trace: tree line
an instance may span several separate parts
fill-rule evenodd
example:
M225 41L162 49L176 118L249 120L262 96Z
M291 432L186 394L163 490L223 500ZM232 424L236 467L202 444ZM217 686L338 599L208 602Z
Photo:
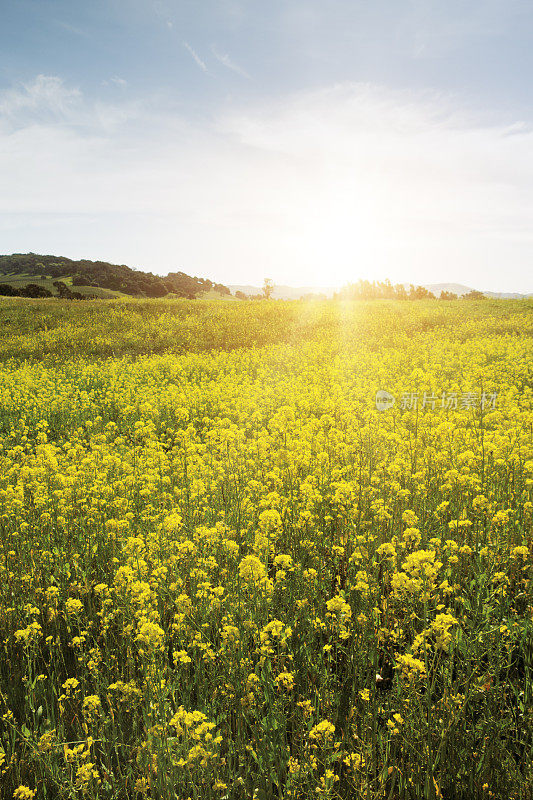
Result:
M392 285L389 280L377 281L360 280L356 283L350 284L340 292L341 296L351 299L387 299L410 300L437 299L435 294L423 286L410 284L408 288L403 284ZM476 300L485 298L483 293L477 290L472 290L462 295L462 299ZM439 300L458 300L458 294L445 290L440 293Z
M31 275L58 280L65 277L72 277L72 286L97 287L134 296L151 297L163 297L169 294L192 299L205 292L214 291L221 294L230 294L229 288L223 285L204 278L192 277L181 271L170 273L166 276L157 276L152 273L133 269L125 265L117 265L102 261L74 260L63 257L30 253L0 256L0 272L6 274ZM18 296L54 296L46 289L49 294L34 294L39 289L44 289L34 284L28 284L32 288L16 289L17 293L26 290L34 293ZM3 292L15 296L6 290L7 284L1 284ZM79 292L80 297L85 297Z
M10 284L0 283L0 296L35 298L39 298L58 297L64 299L87 299L85 295L71 290L64 282L54 280L53 285L57 289L57 294L55 294L45 287L34 283L29 283L24 286L16 287Z

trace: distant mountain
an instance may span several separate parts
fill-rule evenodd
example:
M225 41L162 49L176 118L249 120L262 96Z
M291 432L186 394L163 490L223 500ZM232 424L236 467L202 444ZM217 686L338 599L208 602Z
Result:
M440 284L423 285L427 290L432 292L439 298L440 293L444 291L455 293L459 296L462 296L473 290L471 287L455 283L438 283ZM410 284L405 283L404 285L408 290Z
M292 287L284 285L275 285L272 294L272 299L299 299L308 295L332 297L337 292L341 293L342 289L338 287ZM438 298L443 291L455 293L460 297L472 291L472 287L454 283L439 283L437 284L424 284L424 288L431 292ZM483 293L487 298L504 299L523 299L532 298L533 294L507 293L499 293L484 291ZM229 288L234 295L238 290L248 296L258 295L262 293L262 287L250 285L229 285ZM408 290L411 284L405 282L403 286Z
M440 295L441 291L445 291L452 292L460 296L472 291L472 287L468 287L460 284L450 283L442 283L440 284L424 285L428 290L433 292L436 296ZM484 295L489 298L502 299L524 299L533 297L533 294L507 293L501 293L485 291L482 290ZM409 284L403 284L407 287Z
M528 299L533 298L533 293L528 294L512 293L496 293L484 291L484 295L489 298L502 299Z
M195 298L206 293L230 296L230 290L225 286L203 278L192 277L182 272L175 272L162 276L133 269L125 265L117 265L101 261L73 260L60 256L29 254L0 255L0 284L3 288L0 293L22 294L26 284L36 286L42 290L41 296L59 295L56 284L63 283L71 294L80 294L84 296L110 297L124 295L144 297L163 297L169 295L190 298ZM11 287L13 291L9 292L6 287ZM63 289L63 296L69 296Z

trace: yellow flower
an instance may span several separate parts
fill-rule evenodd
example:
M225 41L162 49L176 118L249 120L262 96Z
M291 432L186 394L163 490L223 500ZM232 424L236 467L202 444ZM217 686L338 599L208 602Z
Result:
M377 549L377 554L383 558L388 559L393 559L396 555L396 551L395 546L391 543L386 542L380 545Z
M44 752L48 751L51 749L56 738L56 734L55 730L51 730L40 736L38 743L38 747L39 751Z
M100 784L100 778L99 773L94 763L90 762L86 762L86 763L78 767L76 771L76 788L80 789L85 793L88 789L91 783Z
M181 650L177 651L174 651L173 656L174 663L177 665L179 663L183 664L187 664L192 663L192 659L189 656L186 650Z
M402 676L409 681L412 681L420 677L424 677L426 673L426 670L424 662L408 654L403 655L398 655L396 658L397 663L400 668Z
M292 674L288 672L282 672L276 677L275 681L278 691L292 691L295 685L294 678Z
M327 610L330 614L338 616L342 618L347 618L351 616L351 607L346 602L342 596L338 595L328 600L326 604Z
M255 555L248 555L241 560L239 567L239 573L242 578L248 582L253 583L262 581L266 576L266 570L262 562Z
M67 696L75 692L79 685L80 685L78 679L74 678L69 678L62 684L63 690L64 688Z
M147 619L144 619L139 626L136 637L136 641L141 645L141 649L146 648L150 651L152 651L163 648L165 633L163 629L158 624Z
M25 628L17 630L14 634L15 638L18 642L23 642L24 645L29 645L39 637L42 632L42 628L40 624L34 621Z
M83 603L79 599L73 598L69 598L65 603L65 609L68 615L78 615L82 611L83 607Z
M13 797L16 800L33 800L36 792L27 787L23 785L19 785L19 786L14 792Z
M312 728L309 733L309 739L314 742L324 746L331 741L335 733L335 726L327 720L323 720Z
M457 621L451 614L445 613L443 614L438 614L435 619L431 624L431 630L435 637L435 645L437 649L442 649L447 652L452 638L451 628L459 623Z
M83 713L88 719L92 719L100 711L101 705L99 697L96 695L89 695L84 698L82 705L82 709Z

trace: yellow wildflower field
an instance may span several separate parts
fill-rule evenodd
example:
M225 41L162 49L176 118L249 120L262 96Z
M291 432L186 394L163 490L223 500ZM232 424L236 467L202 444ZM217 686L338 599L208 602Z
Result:
M244 302L225 305L198 301L64 302L2 302L0 354L0 796L23 798L188 799L425 798L533 798L533 585L533 303L521 301ZM380 389L395 399L383 411L375 405Z

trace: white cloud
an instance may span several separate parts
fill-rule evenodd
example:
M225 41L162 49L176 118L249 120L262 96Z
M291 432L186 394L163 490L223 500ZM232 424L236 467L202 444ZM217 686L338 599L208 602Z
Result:
M193 48L184 40L183 45L188 51L197 65L206 73L210 72L209 71L205 63L199 56Z
M533 242L533 129L526 123L490 125L465 112L454 98L393 92L372 85L344 84L312 92L304 92L244 109L227 108L211 123L191 124L171 111L165 98L110 105L91 102L56 79L48 78L0 98L0 183L9 189L0 195L0 214L19 214L23 222L3 234L3 249L65 252L66 243L76 242L75 254L109 259L162 271L178 267L227 282L261 282L266 273L279 282L299 285L341 283L361 277L390 277L392 281L433 282L452 280L486 289L530 291L530 255ZM32 113L23 125L20 119L29 109ZM45 114L46 102L55 113Z
M219 52L214 46L211 48L213 54L217 60L227 68L232 71L244 77L249 79L250 77L249 73L248 73L231 59L228 54Z

